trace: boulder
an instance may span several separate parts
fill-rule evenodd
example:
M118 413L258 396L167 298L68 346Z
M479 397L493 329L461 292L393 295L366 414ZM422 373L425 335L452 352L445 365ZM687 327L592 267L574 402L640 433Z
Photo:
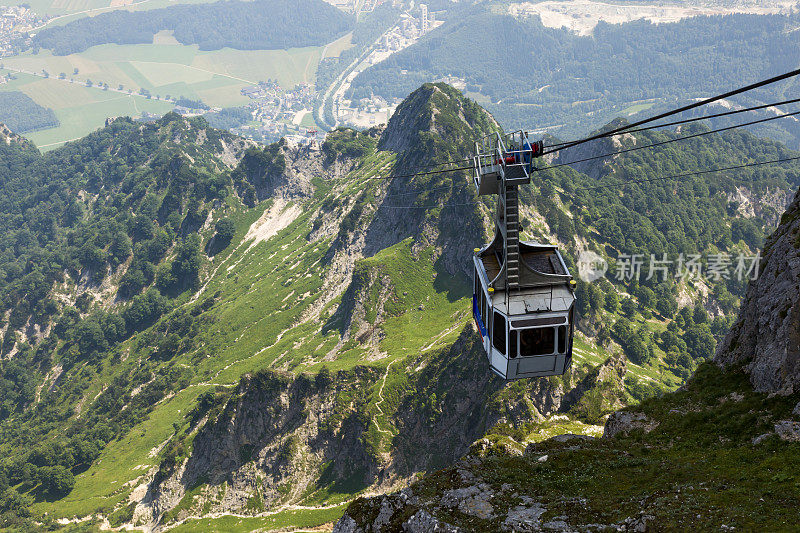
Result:
M651 419L642 413L627 411L623 410L612 413L609 417L604 428L603 438L611 438L619 434L626 434L635 429L642 429L647 434L658 426L658 422Z

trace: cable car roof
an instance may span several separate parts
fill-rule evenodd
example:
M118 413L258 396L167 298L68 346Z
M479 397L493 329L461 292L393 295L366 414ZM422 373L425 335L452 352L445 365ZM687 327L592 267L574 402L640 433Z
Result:
M568 285L572 278L560 253L557 246L526 241L519 241L520 265L521 269L519 283L519 288L536 288L556 286ZM476 254L478 268L484 281L487 286L491 285L495 290L502 291L506 286L505 276L501 276L502 266L502 256L501 239L496 239L493 243L487 246Z
M492 296L492 304L495 309L509 316L532 314L567 313L576 299L567 282L550 287L540 287L515 290L507 296L503 293L494 292Z

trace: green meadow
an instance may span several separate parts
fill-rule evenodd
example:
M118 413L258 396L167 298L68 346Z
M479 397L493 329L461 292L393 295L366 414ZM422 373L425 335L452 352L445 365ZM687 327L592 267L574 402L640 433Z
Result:
M3 75L10 73L18 78L0 86L0 91L20 90L40 105L53 109L61 123L59 127L32 133L28 136L41 148L47 150L84 135L102 126L108 116L140 116L144 112L162 114L172 108L172 103L161 101L168 96L172 98L183 97L202 101L212 107L225 107L245 105L251 100L239 93L242 88L267 79L275 79L285 89L301 83L313 84L324 47L314 47L286 50L264 50L242 51L227 48L215 51L200 51L198 47L179 45L167 32L162 32L154 39L158 44L136 45L105 45L94 47L81 54L54 56L47 50L5 58L1 62ZM332 44L325 55L337 54L349 43L344 37ZM153 98L149 99L138 94L144 88ZM107 84L111 90L104 91L98 84ZM310 125L313 119L309 116L304 125ZM45 71L50 77L43 77Z
M5 5L27 5L34 11L41 15L52 17L46 25L62 25L77 19L119 9L125 9L130 11L156 9L174 5L174 1L168 0L8 0ZM201 3L209 3L216 0L181 0L182 4Z

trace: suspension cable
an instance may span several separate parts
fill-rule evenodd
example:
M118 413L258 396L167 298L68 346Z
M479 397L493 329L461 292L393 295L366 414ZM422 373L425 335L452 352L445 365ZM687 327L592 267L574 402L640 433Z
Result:
M571 142L562 147L551 150L546 150L542 153L544 155L589 142L596 139L609 136L618 133L658 120L709 104L727 98L774 83L793 77L800 75L800 68L792 71L743 87L684 106L674 110L668 111L652 117L638 121L628 125L619 127L606 132L600 133L581 140Z
M743 164L739 165L721 168L700 171L696 171L673 175L641 180L633 180L612 184L587 187L583 187L584 190L594 190L598 189L623 187L632 184L639 184L672 179L681 179L701 175L760 166L771 164L775 164L793 161L800 160L800 156L795 157L784 158L767 161Z
M629 185L648 183L673 179L680 180L691 177L708 174L761 166L772 164L776 164L800 160L800 156L795 157L783 158L760 162L750 163L720 168L697 171L690 172L641 180L631 180L610 184L587 187L580 187L584 190L613 189L622 188ZM477 205L473 202L466 203L450 203L430 205L382 205L377 208L398 209L428 209ZM734 178L735 181L746 181L744 180L737 180Z
M659 146L712 134L731 130L747 126L793 116L800 115L800 110L794 112L740 124L711 130L646 145L633 147L604 154L580 159L572 161L534 169L535 172L567 166L583 162L606 158L611 156Z
M628 130L620 134L633 133L689 123L727 116L784 105L800 102L800 98L796 98L790 100L740 109L726 112L697 117L676 121L650 126ZM563 142L545 146L545 148L551 148L565 146L571 142ZM612 137L619 134L612 134L610 135L605 135L605 137Z

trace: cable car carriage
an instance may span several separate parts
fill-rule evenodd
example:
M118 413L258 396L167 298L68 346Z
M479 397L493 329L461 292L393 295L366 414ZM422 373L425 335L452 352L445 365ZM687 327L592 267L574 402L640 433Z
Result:
M563 374L570 367L572 356L574 294L575 283L556 245L519 241L518 186L530 182L533 160L544 152L542 141L530 142L527 133L519 131L505 136L496 134L485 137L476 143L474 182L479 195L498 195L498 205L495 217L496 232L492 242L481 249L476 248L473 258L474 266L473 312L492 371L507 380Z

